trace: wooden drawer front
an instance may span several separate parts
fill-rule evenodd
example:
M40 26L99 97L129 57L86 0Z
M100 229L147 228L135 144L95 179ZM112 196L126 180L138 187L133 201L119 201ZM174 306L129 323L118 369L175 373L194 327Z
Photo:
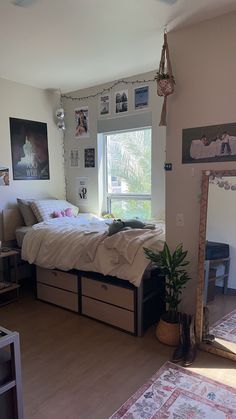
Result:
M38 267L37 268L37 282L39 282L56 287L77 293L78 291L78 280L77 276L69 273L55 270L51 270Z
M129 310L134 311L134 294L133 290L128 289L98 281L84 277L81 278L82 286L82 295L90 297L109 303L125 308Z
M133 333L135 332L134 327L134 312L128 311L124 309L107 304L97 300L91 299L87 297L83 296L82 299L82 313L88 316L120 328Z
M78 295L74 293L63 290L49 286L45 285L46 284L37 283L37 298L71 310L74 311L78 312Z

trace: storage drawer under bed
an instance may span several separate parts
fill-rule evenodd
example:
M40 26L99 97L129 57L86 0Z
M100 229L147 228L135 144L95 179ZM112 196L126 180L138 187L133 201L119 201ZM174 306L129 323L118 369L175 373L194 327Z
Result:
M76 312L80 311L79 310L78 283L78 279L77 275L62 271L54 270L50 270L39 267L37 267L37 298L43 301L45 301Z
M109 283L94 280L86 277L81 277L81 287L82 295L89 297L120 307L124 308L131 311L134 311L134 291L130 289L126 288L119 287L115 285L107 284Z
M83 314L106 323L127 331L131 333L135 333L135 301L134 290L124 287L122 287L105 282L96 280L82 276L81 279L82 305L81 309Z
M37 267L37 282L38 282L55 287L59 288L76 293L78 293L78 276L67 272L56 270L52 270L46 269L39 267Z
M97 300L84 296L82 296L82 314L93 318L114 326L122 329L135 334L135 329L134 312Z
M48 302L73 311L78 312L78 295L69 291L61 290L63 289L56 288L39 283L37 283L37 298L44 301Z

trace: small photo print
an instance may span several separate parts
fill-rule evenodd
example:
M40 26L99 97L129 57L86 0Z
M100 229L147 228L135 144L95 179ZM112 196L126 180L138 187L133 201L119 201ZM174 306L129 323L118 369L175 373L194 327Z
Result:
M10 182L9 181L9 168L5 167L1 167L0 165L0 186L9 186Z
M115 93L115 107L116 113L120 113L127 112L128 110L128 90L124 90Z
M86 177L79 177L78 179L77 177L78 187L78 196L79 200L83 201L88 199L88 178Z
M144 87L139 87L134 89L134 105L135 109L141 109L149 106L149 87L147 86L142 86Z
M94 168L95 166L95 148L85 148L84 151L84 164L85 168Z
M75 168L79 168L80 166L80 158L79 149L71 149L70 152L70 167Z
M108 94L100 97L99 108L100 116L109 115L110 113L110 95Z
M75 137L84 138L88 138L89 136L89 116L88 107L86 106L78 108L75 109L75 120L76 124L75 133Z

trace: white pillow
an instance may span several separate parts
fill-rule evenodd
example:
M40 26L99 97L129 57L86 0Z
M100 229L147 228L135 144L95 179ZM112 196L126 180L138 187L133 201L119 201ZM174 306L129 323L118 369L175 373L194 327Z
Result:
M72 208L73 212L73 215L77 216L79 212L79 208L64 200L54 200L51 199L47 200L38 200L34 202L32 202L31 206L32 210L38 221L39 222L41 222L49 219L53 217L54 210L55 211L61 211L66 209L67 208Z

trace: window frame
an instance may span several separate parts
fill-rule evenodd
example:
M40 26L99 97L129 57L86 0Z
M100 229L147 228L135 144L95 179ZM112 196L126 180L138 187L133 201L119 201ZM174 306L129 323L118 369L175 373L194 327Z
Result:
M151 131L151 162L150 160L151 168L151 174L152 172L152 126L144 126L146 127L114 131L103 134L104 154L103 177L104 183L103 181L104 187L104 202L106 202L106 210L108 213L112 213L111 207L111 203L112 199L119 200L126 200L131 199L148 201L152 202L152 181L151 184L151 194L129 193L118 193L116 194L108 192L108 182L107 147L107 138L109 135L120 134L123 132L131 132L142 131L148 129ZM151 176L152 179L152 173ZM151 210L152 212L152 207Z

